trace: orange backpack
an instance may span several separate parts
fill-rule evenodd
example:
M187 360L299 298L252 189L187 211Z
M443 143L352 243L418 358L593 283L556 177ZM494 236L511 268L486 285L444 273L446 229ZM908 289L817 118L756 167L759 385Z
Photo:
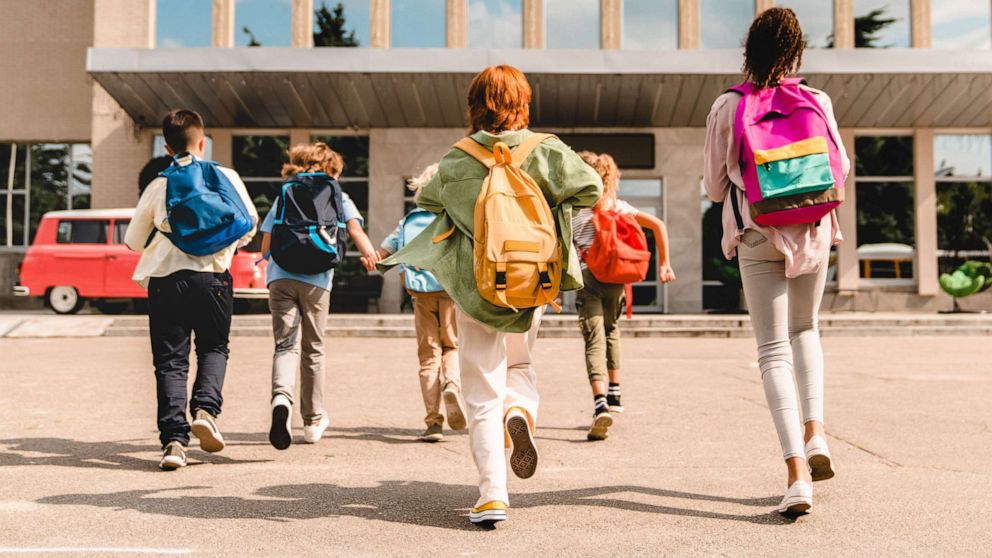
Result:
M645 234L634 216L615 210L607 210L593 209L592 223L596 232L591 246L583 255L587 268L600 283L627 285L627 312L628 318L632 316L631 284L643 281L647 275L651 256Z

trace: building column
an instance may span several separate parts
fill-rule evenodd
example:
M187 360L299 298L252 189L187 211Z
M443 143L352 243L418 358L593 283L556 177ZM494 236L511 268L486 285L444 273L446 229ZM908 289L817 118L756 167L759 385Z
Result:
M370 0L370 43L372 48L389 48L390 44L390 13L391 11L390 0Z
M842 49L846 49L855 48L855 38L853 0L834 0L834 28L835 48Z
M934 166L934 134L932 129L917 128L914 133L914 176L915 186L914 195L916 258L914 272L918 282L918 294L926 296L938 295L937 223L936 192L936 180Z
M235 8L236 0L213 0L212 13L212 46L215 48L232 48L235 44Z
M755 14L757 15L774 6L775 3L774 0L755 0Z
M98 84L94 83L91 122L91 140L93 164L93 188L91 202L93 208L133 207L137 200L137 181L139 172L151 157L152 133L141 130L108 93ZM94 0L94 23L93 46L97 48L152 48L154 44L155 0Z
M845 200L838 209L839 226L844 238L843 242L837 247L837 276L838 290L842 292L854 291L858 289L860 280L860 271L857 253L857 206L855 164L855 135L852 129L840 129L840 135L851 163L851 170L845 182Z
M291 146L301 143L309 143L311 140L311 130L303 128L292 128L289 135L290 145Z
M297 48L313 48L314 12L314 0L292 0L291 33L291 46Z
M523 48L540 49L545 48L544 0L523 0Z
M699 0L679 0L678 4L679 16L679 21L678 30L679 38L678 45L679 49L699 49Z
M622 25L623 11L622 0L600 0L600 45L601 49L618 49L622 48Z
M931 48L932 44L931 17L931 0L911 0L911 46L914 48Z
M468 0L447 0L446 5L446 48L468 48Z
M212 141L212 151L211 158L216 162L229 168L233 168L233 137L232 130L228 128L221 129L218 128L214 129L207 129Z

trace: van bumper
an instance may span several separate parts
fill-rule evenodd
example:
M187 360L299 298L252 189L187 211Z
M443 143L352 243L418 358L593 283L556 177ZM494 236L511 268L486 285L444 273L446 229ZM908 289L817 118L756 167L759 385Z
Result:
M233 294L234 298L249 299L261 300L262 299L267 299L269 295L268 289L264 288L235 288Z
M26 297L30 296L30 289L26 286L18 285L13 286L13 292L14 296L21 297Z

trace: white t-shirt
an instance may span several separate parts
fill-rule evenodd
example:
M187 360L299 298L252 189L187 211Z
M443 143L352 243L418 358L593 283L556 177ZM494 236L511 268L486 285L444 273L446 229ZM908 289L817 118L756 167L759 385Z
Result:
M596 232L592 219L594 212L593 208L583 208L573 220L573 242L580 254L580 255L592 246ZM622 214L632 215L636 216L640 211L625 201L617 199L614 208ZM583 261L582 266L586 267Z

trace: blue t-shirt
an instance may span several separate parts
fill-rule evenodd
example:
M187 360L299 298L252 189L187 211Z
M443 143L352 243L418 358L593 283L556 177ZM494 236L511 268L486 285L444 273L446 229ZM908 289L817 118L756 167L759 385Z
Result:
M268 259L267 272L267 286L275 281L283 279L290 279L313 285L328 291L332 290L334 273L333 269L323 273L311 275L292 273L281 268L271 257L267 255ZM363 225L364 221L355 204L346 193L342 192L343 202L343 221L347 223L353 220L357 220ZM271 234L278 209L279 199L276 199L260 228L261 232Z

